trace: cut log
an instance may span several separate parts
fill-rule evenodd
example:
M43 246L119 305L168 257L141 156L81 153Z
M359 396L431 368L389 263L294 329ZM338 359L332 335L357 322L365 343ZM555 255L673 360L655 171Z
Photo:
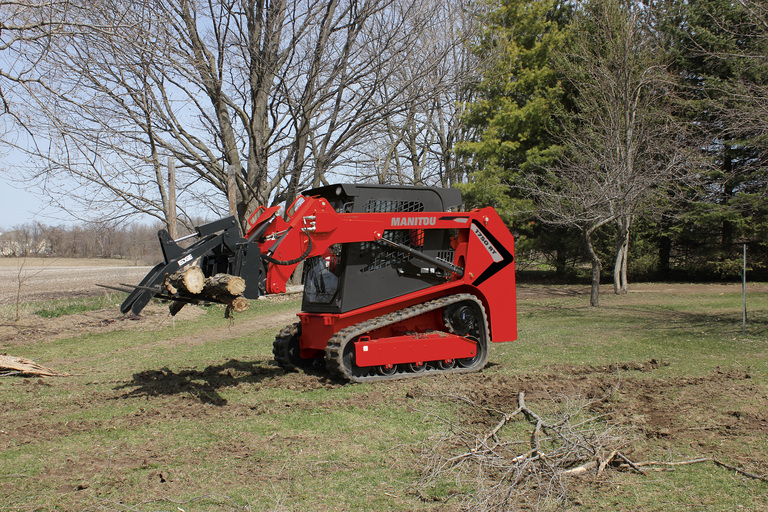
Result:
M167 276L163 284L163 288L173 295L181 291L195 295L200 293L203 289L205 284L205 277L200 267L194 266L190 266Z
M230 305L235 312L243 312L248 310L250 302L249 304L249 300L241 296L238 296L233 299Z
M199 296L201 300L205 300L226 305L229 308L236 312L245 312L249 307L250 302L245 297L223 293L221 294L215 294L201 295Z
M210 295L227 294L235 296L241 295L245 290L246 285L244 279L240 277L227 274L217 274L213 276L205 279L204 287L202 293L204 295Z
M232 319L233 312L242 312L246 311L249 307L249 301L242 296L232 297L231 303L230 301L225 310L225 318Z
M249 307L249 300L241 296L245 289L245 282L243 278L227 274L219 274L206 278L199 267L192 266L167 276L162 286L175 300L171 304L169 309L172 316L176 315L186 303L211 302L220 303L227 306L227 318L231 312L245 312Z

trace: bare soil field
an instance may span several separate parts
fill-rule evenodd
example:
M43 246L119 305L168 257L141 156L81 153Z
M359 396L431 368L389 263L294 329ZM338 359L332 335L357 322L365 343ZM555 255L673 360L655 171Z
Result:
M16 303L16 301L27 302L101 295L109 293L106 289L98 287L97 284L114 285L121 283L137 284L152 267L131 265L127 261L121 260L93 259L31 258L0 258L0 305Z

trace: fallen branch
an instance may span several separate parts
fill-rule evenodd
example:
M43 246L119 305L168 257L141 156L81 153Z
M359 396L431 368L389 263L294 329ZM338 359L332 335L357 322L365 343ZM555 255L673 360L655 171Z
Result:
M487 414L501 416L488 431L476 433L459 424L449 423L449 434L438 441L438 445L425 449L422 466L426 468L421 484L428 486L451 476L466 483L466 478L477 479L477 492L465 498L465 508L475 510L506 510L520 503L565 503L567 495L566 477L585 474L598 468L601 473L614 458L632 462L618 451L628 443L613 426L595 423L605 415L584 418L586 409L595 402L564 400L558 404L559 412L551 419L526 403L524 391L517 396L517 408L509 413L480 405L463 396L450 397ZM514 421L526 421L531 425L526 441L519 440L520 428L505 429ZM604 459L603 454L611 454ZM510 435L517 437L510 440Z
M52 369L40 365L29 359L4 354L0 356L0 370L8 370L2 374L6 376L22 374L21 375L48 376L67 376L67 373L59 373Z
M639 473L643 475L647 475L646 474L643 470L638 467L638 465L633 462L620 452L617 452L617 456L623 460L630 467Z
M749 478L763 481L768 483L768 476L764 475L758 475L741 469L731 465L725 463L713 457L712 460L716 465L733 471Z
M735 472L752 479L768 482L768 475L758 475L724 462L714 457L704 457L695 459L683 461L651 461L636 463L636 466L649 467L661 466L664 467L672 467L690 465L711 462L718 466Z
M748 478L768 482L768 475L760 475L724 462L714 457L703 457L690 460L666 462L658 461L636 462L625 451L632 441L631 430L618 428L604 422L606 414L592 415L587 412L596 401L572 401L566 397L554 402L557 407L554 413L543 414L539 409L526 403L525 393L519 392L515 411L509 412L486 406L460 395L432 395L432 398L454 400L457 406L467 404L470 408L467 421L450 420L443 416L430 414L448 427L445 432L424 445L420 465L423 469L422 479L413 487L417 495L428 498L433 487L454 478L459 489L470 484L473 492L458 496L462 501L460 510L515 510L522 502L537 510L540 506L545 509L562 507L568 500L567 479L589 474L599 478L607 471L634 471L643 476L656 471L674 471L675 467L709 462ZM484 428L476 428L489 417L494 419ZM518 424L524 420L530 426L523 431ZM461 415L457 410L457 419L465 416L463 409Z

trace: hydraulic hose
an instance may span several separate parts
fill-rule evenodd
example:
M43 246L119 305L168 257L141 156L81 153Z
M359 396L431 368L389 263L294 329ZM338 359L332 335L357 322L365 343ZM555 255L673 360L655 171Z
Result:
M276 259L272 257L265 253L261 255L262 259L263 259L270 263L277 265L293 265L298 263L304 260L310 254L313 247L312 239L310 235L302 230L308 238L308 247L302 255L297 258L290 260L285 261Z

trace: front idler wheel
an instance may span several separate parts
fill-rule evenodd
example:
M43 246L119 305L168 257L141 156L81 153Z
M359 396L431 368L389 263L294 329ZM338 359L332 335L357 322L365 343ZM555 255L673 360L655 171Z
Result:
M463 301L446 308L443 314L444 323L449 330L455 334L476 342L476 351L473 357L456 359L454 363L456 367L464 369L475 369L483 365L487 359L487 334L484 313L479 303L472 301Z

